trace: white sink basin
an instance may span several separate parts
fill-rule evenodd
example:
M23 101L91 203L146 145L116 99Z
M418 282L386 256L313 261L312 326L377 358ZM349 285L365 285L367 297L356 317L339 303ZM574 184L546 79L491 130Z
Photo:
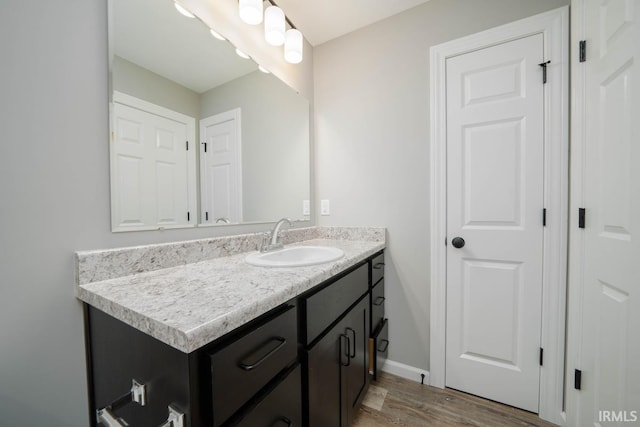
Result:
M267 267L294 267L315 265L325 263L336 261L344 256L344 251L338 248L321 246L293 246L269 252L261 253L252 253L246 257L246 262L252 265Z

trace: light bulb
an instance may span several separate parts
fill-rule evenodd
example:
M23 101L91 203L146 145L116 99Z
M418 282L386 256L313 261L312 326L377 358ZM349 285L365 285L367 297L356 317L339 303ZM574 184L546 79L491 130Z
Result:
M250 56L244 52L237 48L236 49L235 51L237 55L245 59L250 59Z
M212 36L219 40L223 41L227 40L224 37L214 30L212 29L210 29L210 32Z
M258 67L260 71L266 74L270 74L270 71L265 68L261 65L258 66Z
M184 16L190 18L195 18L195 16L177 2L175 1L174 0L174 5L175 7L178 11L180 13Z
M265 24L265 38L268 44L275 46L281 46L285 41L285 14L278 6L271 6L266 9L264 16Z
M284 57L287 62L291 63L296 64L301 62L303 58L303 38L302 34L299 30L295 29L289 29L286 33L286 37L284 51Z
M252 25L257 25L261 23L263 18L263 4L262 0L239 0L239 15L243 22Z

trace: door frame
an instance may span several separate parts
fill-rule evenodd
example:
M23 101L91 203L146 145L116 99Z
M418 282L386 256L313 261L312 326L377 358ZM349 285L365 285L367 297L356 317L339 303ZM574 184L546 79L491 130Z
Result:
M234 120L236 131L237 144L236 157L235 161L237 165L236 174L235 178L238 185L238 196L239 222L243 223L243 204L242 143L241 108L235 108L230 110L203 118L199 120L200 139L203 140L203 121L207 126L220 124L227 121ZM206 182L205 158L202 142L200 145L200 188L199 190L201 199L209 200L204 195L203 183ZM212 219L213 222L204 222L204 217L205 207L201 202L200 211L200 220L199 227L216 226L215 219Z
M446 65L447 58L536 34L544 34L544 58L551 61L548 67L548 80L544 88L544 207L548 210L544 229L542 325L541 345L544 350L544 363L541 368L540 383L539 417L560 425L564 424L563 402L564 384L566 288L568 233L569 112L569 6L556 9L432 47L430 51L430 83L431 145L430 149L431 189L430 259L431 263L430 338L430 386L445 388L446 298L446 218L447 214L446 143Z

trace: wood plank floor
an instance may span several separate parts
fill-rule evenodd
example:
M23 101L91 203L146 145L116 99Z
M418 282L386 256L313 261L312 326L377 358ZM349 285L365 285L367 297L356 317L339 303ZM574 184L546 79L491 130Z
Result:
M409 427L436 426L473 426L502 427L521 426L552 427L556 425L541 420L535 414L454 390L450 389L440 389L424 385L382 372L378 381L373 382L353 426L360 427L405 426Z

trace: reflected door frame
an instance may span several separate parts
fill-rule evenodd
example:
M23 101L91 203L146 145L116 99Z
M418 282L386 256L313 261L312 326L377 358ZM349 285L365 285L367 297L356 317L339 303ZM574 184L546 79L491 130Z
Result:
M560 8L439 45L431 47L430 73L431 147L430 157L431 175L431 277L430 324L430 385L445 388L446 300L446 208L447 176L446 163L446 60L451 57L535 34L543 34L545 59L551 61L547 68L547 79L544 96L544 148L544 206L547 212L544 230L542 333L542 347L544 351L544 361L541 371L539 417L558 424L563 422L563 397L565 345L565 317L568 220L568 171L569 161L568 138L568 111L569 90L568 77L569 55L569 7Z

